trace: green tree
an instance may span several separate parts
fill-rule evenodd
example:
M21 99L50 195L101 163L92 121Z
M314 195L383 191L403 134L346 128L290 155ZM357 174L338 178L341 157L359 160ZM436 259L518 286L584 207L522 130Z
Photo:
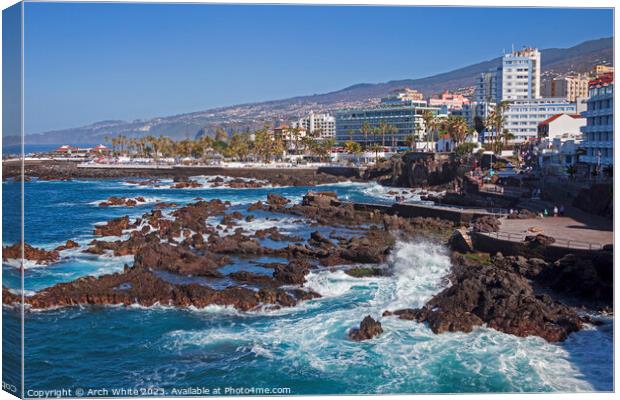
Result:
M362 148L360 144L356 142L352 141L348 141L344 143L344 149L347 153L356 155L361 153L362 152Z

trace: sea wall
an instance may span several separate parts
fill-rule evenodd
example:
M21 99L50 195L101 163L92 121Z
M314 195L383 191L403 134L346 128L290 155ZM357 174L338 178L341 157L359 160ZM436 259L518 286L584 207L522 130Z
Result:
M474 248L477 251L493 254L500 252L506 256L522 256L528 258L540 258L549 261L554 261L568 254L583 255L588 255L597 250L579 249L563 247L552 245L528 244L530 243L518 242L499 238L476 232L470 232Z

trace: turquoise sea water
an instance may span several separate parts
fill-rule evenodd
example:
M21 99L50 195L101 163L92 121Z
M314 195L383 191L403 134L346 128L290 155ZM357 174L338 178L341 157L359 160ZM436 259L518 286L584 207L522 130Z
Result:
M388 262L394 273L391 277L355 279L338 270L313 270L306 285L324 296L289 309L243 313L220 307L184 310L161 307L89 307L25 312L25 390L124 388L152 389L138 394L175 394L172 390L194 387L221 388L289 388L291 394L581 391L612 390L612 321L571 335L563 344L550 344L537 337L518 338L482 327L468 334L461 333L434 335L426 325L382 316L383 310L420 306L448 283L443 279L450 267L447 250L440 245L424 242L399 242ZM92 240L93 225L122 215L139 216L159 201L188 203L198 196L232 201L234 210L244 211L248 204L265 198L268 192L277 192L298 202L309 188L241 189L208 188L180 190L129 185L122 180L76 180L69 182L27 182L26 187L25 241L38 247L53 248L72 238L83 245ZM27 265L25 287L27 294L86 275L99 275L121 270L133 258L85 255L79 249L62 252L63 261L46 267ZM254 211L257 220L242 225L248 231L274 226L304 238L318 228L331 233L332 227L312 227L295 222L295 218ZM16 379L19 362L18 342L6 332L19 327L19 313L4 307L4 380ZM390 201L388 190L375 184L345 183L320 187L338 192L341 198L364 201ZM369 314L380 319L385 333L370 341L359 343L348 340L347 332ZM112 196L145 196L150 203L134 208L98 207L98 202ZM3 183L3 209L5 221L15 215L14 203L18 197L19 184L10 181ZM19 288L19 272L13 263L3 263L3 286ZM239 258L223 272L243 269L271 272ZM3 225L4 246L18 241L19 233ZM265 241L266 245L283 245Z

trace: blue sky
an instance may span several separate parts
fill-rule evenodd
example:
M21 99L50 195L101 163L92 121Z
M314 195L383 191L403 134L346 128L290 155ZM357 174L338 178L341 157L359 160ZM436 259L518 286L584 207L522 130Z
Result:
M26 134L76 126L107 119L132 120L202 110L213 107L332 91L357 83L423 77L496 57L512 46L569 47L583 41L613 35L612 12L608 10L580 9L530 9L296 6L108 4L27 3L25 11L25 84Z

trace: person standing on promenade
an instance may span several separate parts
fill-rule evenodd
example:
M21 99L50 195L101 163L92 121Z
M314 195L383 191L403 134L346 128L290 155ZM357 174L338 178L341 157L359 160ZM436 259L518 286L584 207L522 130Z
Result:
M554 206L553 213L554 217L557 217L558 215L558 213L559 211L557 206Z

